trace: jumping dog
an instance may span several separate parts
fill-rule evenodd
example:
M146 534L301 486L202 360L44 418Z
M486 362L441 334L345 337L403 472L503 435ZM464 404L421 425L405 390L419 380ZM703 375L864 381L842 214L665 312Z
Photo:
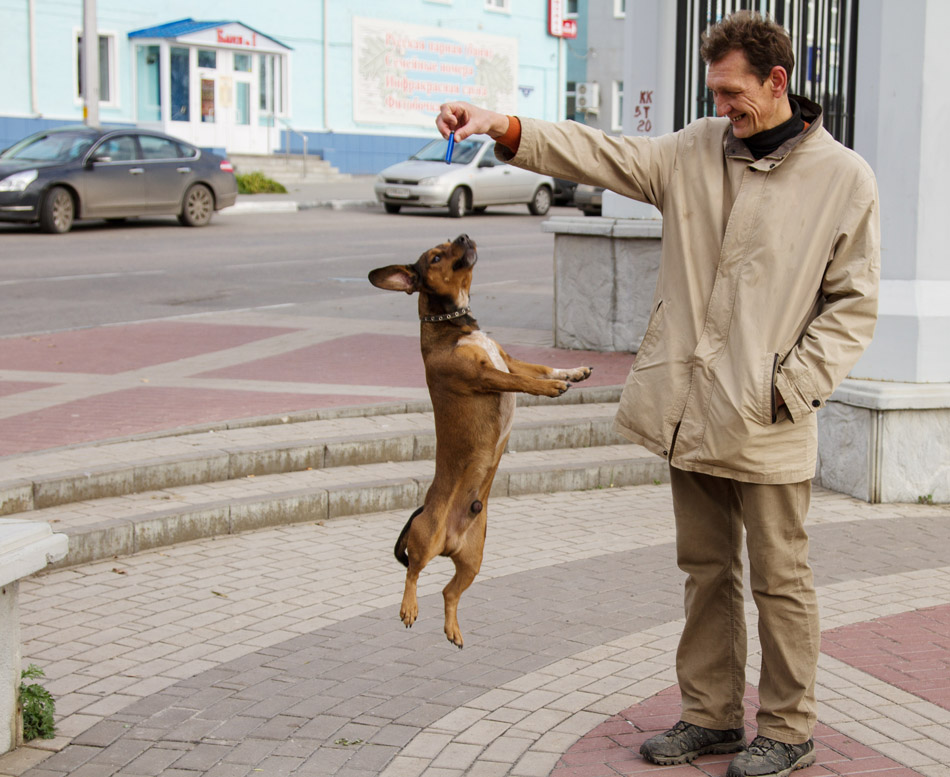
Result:
M552 397L563 395L571 383L587 379L592 368L555 369L514 359L480 329L469 307L473 269L477 259L476 244L465 234L425 251L414 264L384 266L369 273L369 281L378 288L419 294L418 308L421 325L421 350L434 414L436 437L435 475L421 508L415 511L400 534L395 547L396 558L408 568L399 618L410 628L418 617L417 583L420 572L435 555L451 557L456 573L443 591L446 638L460 648L464 645L456 614L460 596L473 582L481 566L487 525L487 502L493 480L512 428L516 392Z

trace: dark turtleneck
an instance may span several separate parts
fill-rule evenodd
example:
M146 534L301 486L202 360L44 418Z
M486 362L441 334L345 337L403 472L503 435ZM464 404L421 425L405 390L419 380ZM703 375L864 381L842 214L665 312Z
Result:
M742 140L753 156L757 160L772 153L788 140L800 134L805 129L805 123L802 117L801 108L794 98L789 97L789 103L792 110L792 116L780 125L763 131Z

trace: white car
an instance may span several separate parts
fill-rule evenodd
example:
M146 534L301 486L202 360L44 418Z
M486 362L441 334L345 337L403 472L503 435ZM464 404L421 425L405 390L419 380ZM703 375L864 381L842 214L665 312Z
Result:
M454 145L451 163L445 161L448 142L443 139L433 140L407 160L386 168L378 175L374 188L376 197L384 206L387 213L397 214L404 207L448 208L450 217L459 218L470 212L479 213L492 205L527 204L531 215L543 215L547 213L553 200L555 185L553 178L517 168L500 161L494 155L495 142L485 136L473 136Z

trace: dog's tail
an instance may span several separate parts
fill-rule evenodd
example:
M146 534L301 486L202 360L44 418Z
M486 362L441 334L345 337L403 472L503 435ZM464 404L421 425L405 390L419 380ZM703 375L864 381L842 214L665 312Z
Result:
M407 568L409 567L409 560L407 548L408 542L408 536L412 522L424 509L424 505L413 512L401 532L397 540L394 550L394 554L396 559Z

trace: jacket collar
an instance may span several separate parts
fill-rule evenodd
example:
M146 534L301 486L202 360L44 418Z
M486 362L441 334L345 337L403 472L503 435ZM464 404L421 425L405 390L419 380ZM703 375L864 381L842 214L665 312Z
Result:
M727 158L748 160L753 168L766 171L772 169L782 162L798 144L818 131L822 125L822 110L821 106L801 96L789 94L789 99L797 102L801 110L802 118L806 123L806 129L798 135L788 140L773 152L756 161L743 141L734 136L731 125L729 125L723 139L724 153Z

